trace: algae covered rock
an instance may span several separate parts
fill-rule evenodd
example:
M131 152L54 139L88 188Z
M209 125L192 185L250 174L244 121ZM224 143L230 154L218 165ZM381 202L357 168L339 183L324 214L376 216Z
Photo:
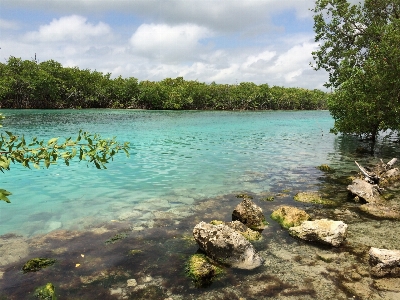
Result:
M262 265L264 260L256 251L251 243L235 230L223 224L217 225L208 224L204 222L201 222L195 226L193 230L193 235L200 248L211 258L218 262L235 268L244 269L253 269Z
M336 221L325 219L310 221L305 221L299 226L289 228L289 233L293 236L297 237L304 240L311 241L319 242L337 247L343 243L347 236L347 224L341 221Z
M235 221L237 220L241 222L251 229L256 230L263 230L266 226L268 224L261 208L255 204L254 204L252 200L248 198L244 198L242 202L237 205L232 214L232 220Z
M322 165L315 167L318 169L324 172L331 173L335 172L335 170L328 165L326 164L322 164Z
M52 283L48 283L44 286L42 286L36 289L34 294L36 298L43 300L56 300L55 289L54 285Z
M295 207L287 206L281 206L271 214L271 218L279 223L282 227L287 228L293 227L294 226L298 226L303 222L309 220L310 220L310 216L303 210L299 209Z
M31 272L35 272L52 265L57 261L55 259L41 258L33 258L26 262L22 268L22 270L24 273Z
M294 198L295 201L306 203L320 204L325 205L336 205L336 202L331 200L323 199L320 193L313 191L310 191L306 192L300 192L295 195Z
M400 251L398 250L379 249L377 248L371 247L369 252L370 260L369 258L370 266L370 271L373 276L380 277L389 276L396 277L400 277Z
M207 286L211 284L215 278L223 273L223 269L211 263L210 259L206 255L202 254L193 254L189 259L186 266L186 272L189 277L193 280L194 284L198 287L202 287Z
M255 230L253 230L249 228L245 225L239 221L234 221L230 222L226 222L225 225L233 229L239 233L249 241L256 241L261 239L261 233Z

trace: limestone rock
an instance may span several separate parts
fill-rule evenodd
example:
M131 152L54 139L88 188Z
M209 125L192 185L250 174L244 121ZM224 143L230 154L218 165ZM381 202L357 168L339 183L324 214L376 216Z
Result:
M337 204L334 200L323 199L322 195L318 192L314 191L309 191L307 192L300 192L295 195L294 198L295 201L306 203L312 203L316 204L329 205L333 206Z
M383 187L387 186L392 183L396 182L400 180L400 171L398 168L394 168L385 172L381 177L380 182L379 180L379 185Z
M295 207L287 206L281 206L271 214L271 218L279 223L282 227L287 228L293 227L294 226L298 226L303 222L309 220L310 220L310 216L303 210L299 209Z
M194 237L200 248L211 258L219 262L235 268L244 269L253 269L263 264L264 260L256 251L251 243L235 230L223 224L217 225L208 224L204 222L201 222L194 227L193 232Z
M234 221L230 222L226 222L225 225L233 229L239 233L247 239L247 240L252 241L256 241L261 239L261 233L255 230L253 230L249 228L245 225L239 221Z
M366 202L371 203L375 203L384 201L375 187L371 184L361 179L358 178L353 180L352 184L347 187L347 190L351 192L353 194L365 200Z
M301 239L309 241L314 241L319 242L337 247L341 245L346 238L347 234L347 225L341 221L336 221L325 219L310 221L305 221L299 226L289 228L289 233L293 236L295 236Z
M262 230L266 227L267 223L264 215L261 208L255 204L249 198L245 198L242 202L237 205L232 214L232 221L238 220L244 224L251 229L256 230Z
M379 249L372 246L369 252L370 260L369 259L370 265L370 271L373 276L380 277L388 276L399 277L400 275L400 250L395 250Z

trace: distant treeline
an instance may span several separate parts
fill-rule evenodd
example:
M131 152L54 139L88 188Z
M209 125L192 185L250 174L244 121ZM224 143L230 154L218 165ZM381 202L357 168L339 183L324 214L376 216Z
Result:
M64 67L59 63L53 60L38 63L34 61L10 57L6 64L0 63L0 108L7 108L138 108L142 109L207 110L310 110L327 108L327 94L319 90L310 90L299 88L287 88L275 86L271 87L267 84L258 85L248 82L237 84L208 84L195 81L187 81L180 77L174 79L168 78L159 82L147 81L138 81L135 77L125 78L120 77L112 79L110 73L104 74L98 71L82 70L76 67Z

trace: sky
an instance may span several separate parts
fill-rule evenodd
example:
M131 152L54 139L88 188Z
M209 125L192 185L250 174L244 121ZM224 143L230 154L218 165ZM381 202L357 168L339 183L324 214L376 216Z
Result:
M182 77L186 80L195 80L208 83L233 84L242 82L314 89L322 89L329 76L323 70L315 71L310 65L313 61L311 52L318 49L318 45L314 40L312 11L315 0L106 0L0 0L0 61L5 63L10 56L26 59L36 59L40 62L52 59L58 61L65 67L76 67L110 73L115 77L134 77L141 81L145 80L158 81L168 78Z

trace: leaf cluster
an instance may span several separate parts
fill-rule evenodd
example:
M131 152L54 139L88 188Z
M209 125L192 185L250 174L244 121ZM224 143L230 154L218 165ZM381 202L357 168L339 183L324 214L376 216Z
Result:
M69 166L71 160L75 158L81 161L86 161L88 165L92 164L98 169L106 169L106 164L112 160L117 153L123 152L129 157L129 142L121 143L117 142L115 137L111 139L103 139L99 134L92 134L80 130L76 139L68 138L61 142L58 137L49 139L48 141L39 140L35 137L29 142L26 141L25 137L16 135L11 132L6 131L0 135L0 171L3 172L10 169L11 163L17 163L27 168L33 167L40 170L41 166L47 168L61 160L65 165ZM9 203L8 197L11 193L0 188L0 199ZM0 120L5 117L0 114Z

